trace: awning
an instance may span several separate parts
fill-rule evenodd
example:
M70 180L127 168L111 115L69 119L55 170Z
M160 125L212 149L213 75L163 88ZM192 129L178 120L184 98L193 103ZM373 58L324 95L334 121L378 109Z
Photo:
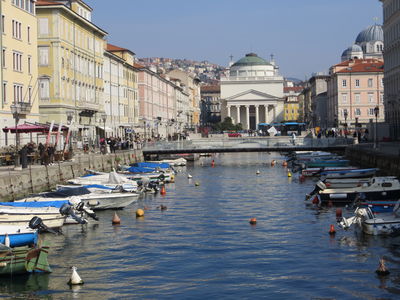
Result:
M44 124L38 124L24 123L26 124L21 124L16 127L7 127L3 128L3 132L8 133L8 132L15 133L18 131L18 133L45 133L49 131L50 127L50 125ZM54 132L58 131L58 126L60 125L54 125L52 131ZM69 130L68 129L68 127L64 126L63 125L62 130L63 131Z
M107 127L102 126L98 126L96 127L103 131L105 130L105 132L113 132L113 129L109 127L105 126Z

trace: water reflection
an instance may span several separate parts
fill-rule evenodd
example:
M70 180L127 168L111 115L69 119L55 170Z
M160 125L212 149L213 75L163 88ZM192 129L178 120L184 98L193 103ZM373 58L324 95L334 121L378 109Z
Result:
M41 291L47 291L49 287L50 274L31 274L29 275L24 275L4 276L0 278L0 295L9 295L16 298L35 299L51 299L49 297L36 292Z

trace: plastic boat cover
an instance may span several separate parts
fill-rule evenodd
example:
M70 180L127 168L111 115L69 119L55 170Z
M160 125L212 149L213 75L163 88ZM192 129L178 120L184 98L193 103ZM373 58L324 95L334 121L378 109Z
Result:
M155 172L155 168L138 167L137 167L131 166L133 167L130 167L126 170L129 171L131 173L150 173Z
M48 201L28 202L0 202L0 206L20 207L38 208L45 207L50 207L61 208L61 206L65 204L69 204L69 201L67 200L63 200L61 201Z
M165 169L170 168L170 164L166 163L162 163L146 162L140 162L138 163L133 164L130 166L135 167L151 168L155 169L158 168Z
M58 191L45 193L39 195L45 198L64 198L74 196L86 195L91 193L87 188L83 187L76 187L72 188L66 187L62 187L57 190Z

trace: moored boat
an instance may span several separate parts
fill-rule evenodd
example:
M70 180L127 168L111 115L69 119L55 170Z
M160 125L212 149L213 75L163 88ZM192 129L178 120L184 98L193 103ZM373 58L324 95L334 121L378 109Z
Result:
M16 226L2 225L0 228L0 243L5 245L9 242L9 247L16 247L32 245L36 245L38 238L38 231L25 226ZM9 240L6 242L7 238Z

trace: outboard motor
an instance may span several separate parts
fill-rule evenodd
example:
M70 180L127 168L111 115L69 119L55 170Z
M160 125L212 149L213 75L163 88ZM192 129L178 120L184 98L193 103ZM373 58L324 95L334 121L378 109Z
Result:
M77 216L74 212L72 208L69 204L66 203L62 205L59 211L61 215L66 216L70 216L76 221L80 224L86 224L87 222L86 220Z
M155 193L157 193L159 190L159 186L158 182L151 181L153 182L149 182L147 186L147 188L151 190Z
M306 200L310 199L312 196L318 194L319 191L322 190L326 189L327 188L325 184L321 181L318 181L314 189L311 193L306 195Z
M81 202L76 206L76 210L80 212L84 212L86 214L90 217L97 221L99 220L99 219L95 213L91 210L85 207L85 204L82 202Z
M55 231L49 228L43 223L42 219L36 216L32 218L29 223L29 228L34 229L32 230L37 230L40 232L49 232L55 234L59 234L60 232Z

